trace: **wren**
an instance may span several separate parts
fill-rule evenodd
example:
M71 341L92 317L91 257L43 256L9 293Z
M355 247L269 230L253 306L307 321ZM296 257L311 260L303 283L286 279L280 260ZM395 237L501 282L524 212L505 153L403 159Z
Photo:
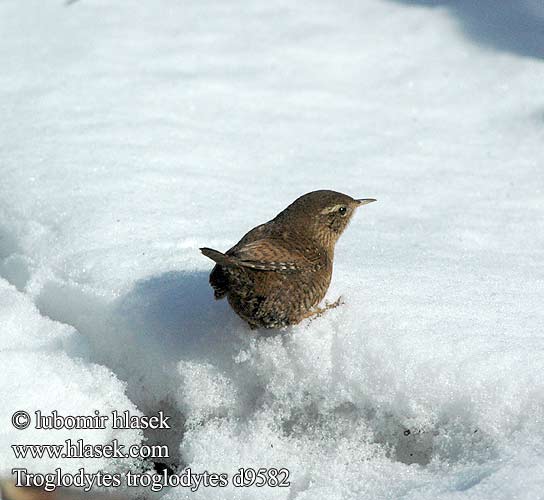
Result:
M372 198L354 199L347 195L329 190L319 190L305 194L297 199L273 219L252 229L234 246L224 253L208 248L200 248L201 252L216 263L209 278L216 299L227 298L232 309L253 328L278 328L299 323L306 318L323 313L326 309L337 306L339 301L322 308L317 307L324 297L331 281L335 244L358 207L376 201Z

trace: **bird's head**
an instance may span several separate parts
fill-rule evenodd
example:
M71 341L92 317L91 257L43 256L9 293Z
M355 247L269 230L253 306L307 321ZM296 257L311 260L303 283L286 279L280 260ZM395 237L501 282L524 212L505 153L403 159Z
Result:
M348 224L356 209L363 205L376 201L372 198L356 199L342 193L328 190L318 190L306 194L300 197L279 214L276 218L290 223L291 227L317 241L326 247L332 248Z

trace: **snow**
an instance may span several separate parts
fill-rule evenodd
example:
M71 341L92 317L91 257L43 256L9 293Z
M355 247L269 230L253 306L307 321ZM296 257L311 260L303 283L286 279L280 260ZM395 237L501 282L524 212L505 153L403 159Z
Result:
M8 475L12 467L21 467L23 463L34 472L48 473L60 466L66 473L74 473L83 466L89 474L107 466L113 472L137 469L141 465L133 460L113 460L83 458L79 460L55 459L46 456L41 459L14 459L10 445L60 443L69 438L74 442L81 438L88 444L106 443L116 439L124 446L141 443L143 436L141 430L87 429L83 430L61 429L44 432L31 427L25 430L15 430L10 424L12 415L18 410L26 410L34 419L34 411L40 411L44 415L50 415L53 410L62 415L92 415L95 410L106 416L116 409L128 409L138 416L138 411L125 395L125 387L111 371L102 366L83 361L88 351L87 341L72 327L53 321L41 315L29 298L7 283L4 279L0 279L0 329L2 376L0 388L0 417L4 424L0 433L0 442L3 451L0 455L0 471Z
M544 487L544 267L544 183L543 8L540 1L524 0L516 3L364 0L339 2L154 2L83 0L67 5L59 1L1 2L0 145L0 317L2 423L17 409L86 414L126 410L151 415L162 409L173 418L173 429L143 434L138 431L17 431L6 423L1 429L0 471L6 475L16 464L9 445L83 438L94 442L159 443L170 446L173 464L232 475L240 467L285 467L291 471L291 488L201 488L193 493L181 488L161 491L166 499L372 499L541 498ZM314 189L334 189L358 197L377 197L378 203L361 208L338 244L329 301L342 295L346 305L272 336L250 331L223 302L215 302L207 280L212 264L197 251L201 245L226 250L252 227L273 217L296 197ZM93 460L85 469L122 471L147 464ZM29 467L48 472L57 464L37 459ZM77 470L79 465L66 458L62 470Z

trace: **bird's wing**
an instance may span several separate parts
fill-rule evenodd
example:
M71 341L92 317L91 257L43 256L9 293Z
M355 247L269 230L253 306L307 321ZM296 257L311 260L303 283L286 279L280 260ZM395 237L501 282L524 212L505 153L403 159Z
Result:
M258 270L273 271L294 272L308 270L318 270L323 264L323 256L317 250L309 249L302 250L298 249L287 249L277 240L269 238L263 238L237 246L226 253L229 257L235 260L237 265Z

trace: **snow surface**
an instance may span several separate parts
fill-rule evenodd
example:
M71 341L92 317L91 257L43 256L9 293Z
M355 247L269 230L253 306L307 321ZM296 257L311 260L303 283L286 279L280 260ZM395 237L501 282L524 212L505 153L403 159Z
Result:
M126 443L168 443L174 464L232 474L240 467L285 467L291 470L291 488L164 490L167 499L371 499L544 498L544 170L544 5L538 0L513 2L348 0L341 2L208 2L82 0L68 5L52 0L0 2L0 114L0 315L1 473L17 465L8 445L80 437L104 443L116 437ZM201 245L226 250L248 229L270 218L303 192L324 187L360 197L376 197L380 202L361 209L337 246L335 272L328 299L344 296L346 305L274 336L251 333L223 302L214 302L206 279L212 264L197 251ZM14 409L86 413L115 409L151 414L162 409L173 416L174 430L152 434L114 431L15 431L8 422ZM91 461L87 469L125 470L139 464ZM49 471L54 464L34 461L29 467ZM63 469L78 469L72 460L63 461Z

